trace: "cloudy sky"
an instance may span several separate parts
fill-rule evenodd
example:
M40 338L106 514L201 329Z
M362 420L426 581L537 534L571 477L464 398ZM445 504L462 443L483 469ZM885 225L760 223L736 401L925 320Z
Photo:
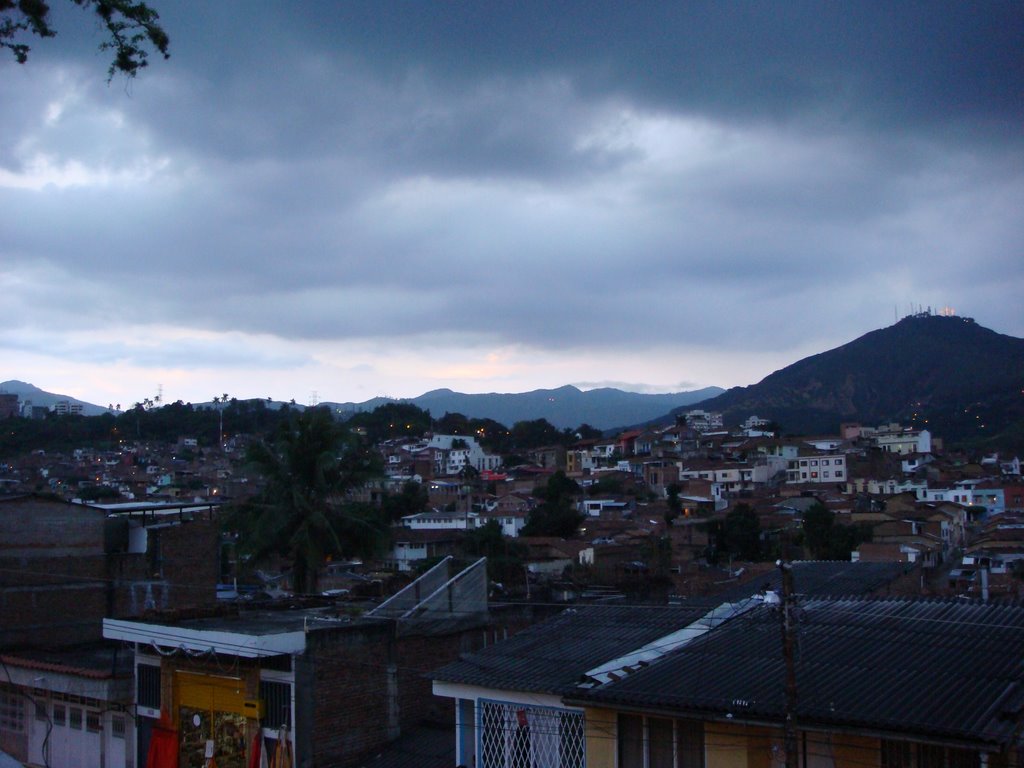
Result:
M90 16L64 0L53 0L57 39L35 42L27 65L0 58L0 380L15 378L93 402L129 404L162 391L166 400L207 401L214 395L360 401L377 395L414 396L432 388L510 392L570 384L659 392L754 383L774 370L893 322L915 306L950 307L999 332L1024 337L1024 3L581 2L153 2L171 39L171 59L158 59L134 81L106 80L107 56L96 49L103 38Z

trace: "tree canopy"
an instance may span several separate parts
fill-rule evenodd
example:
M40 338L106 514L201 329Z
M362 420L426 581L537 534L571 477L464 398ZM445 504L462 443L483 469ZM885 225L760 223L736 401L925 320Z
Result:
M553 536L565 538L573 535L584 518L576 509L575 502L581 491L579 485L560 469L549 478L546 485L537 489L534 494L544 501L529 514L527 523L522 530L523 536Z
M105 28L106 37L99 47L102 51L113 51L113 59L108 69L108 81L118 72L133 77L147 65L152 50L169 59L169 36L160 24L158 13L143 2L128 0L69 0L81 8L93 11ZM23 40L27 34L42 38L56 37L57 32L52 25L49 4L43 0L0 0L0 47L10 50L18 63L26 63L31 47Z
M761 559L760 521L753 509L747 503L739 503L725 517L723 529L723 536L726 549L733 555L743 560L756 561Z
M843 525L835 523L835 513L819 502L809 507L803 515L802 525L805 546L813 558L825 560L849 560L851 552L862 543L871 539L871 529L867 527Z
M236 508L227 520L226 528L238 535L240 551L258 559L274 554L290 559L293 569L293 589L301 594L317 592L318 571L329 555L372 555L386 537L386 527L379 510L350 500L346 494L380 472L375 455L352 441L350 435L340 429L327 409L311 409L299 415L283 432L275 444L257 442L249 449L248 460L264 479L265 487L254 499Z

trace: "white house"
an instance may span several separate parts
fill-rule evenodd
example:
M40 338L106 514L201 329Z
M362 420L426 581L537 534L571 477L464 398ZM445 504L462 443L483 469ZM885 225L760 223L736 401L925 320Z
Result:
M427 448L437 449L437 457L435 465L435 473L441 475L455 475L468 465L479 471L492 471L501 467L503 459L499 455L487 453L473 436L445 435L433 435L428 443Z
M802 455L795 459L790 460L787 472L787 483L845 483L847 479L846 457L842 455L819 455Z

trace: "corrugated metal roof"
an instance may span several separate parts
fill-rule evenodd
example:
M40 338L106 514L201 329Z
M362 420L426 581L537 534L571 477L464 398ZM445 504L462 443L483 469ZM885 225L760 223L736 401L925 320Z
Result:
M807 598L863 596L878 592L907 572L912 567L905 563L892 562L808 561L794 561L792 565L795 589L800 596ZM715 596L724 601L737 601L750 596L762 588L774 591L781 590L781 575L777 568L765 574Z
M436 680L502 689L555 694L569 692L587 671L685 627L704 616L715 604L693 602L684 607L667 606L582 606L568 609L550 620L529 628L507 640L476 653L466 655L460 660L438 670L431 676Z
M797 722L811 727L843 726L973 742L1004 743L1024 716L1024 607L942 601L847 599L806 601L797 609L796 662L798 692ZM581 690L571 699L696 715L782 722L784 710L784 667L779 609L765 606L744 614L630 676L589 691Z

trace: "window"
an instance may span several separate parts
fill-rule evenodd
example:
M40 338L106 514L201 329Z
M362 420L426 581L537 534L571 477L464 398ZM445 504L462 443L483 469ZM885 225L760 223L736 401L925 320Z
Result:
M582 712L549 707L491 701L480 699L478 711L478 730L480 765L490 768L532 768L537 765L563 768L585 768L584 716Z
M86 730L93 733L99 733L101 730L101 724L100 713L96 711L86 711Z
M125 717L122 715L114 715L111 719L111 737L118 739L125 739Z
M266 727L275 728L285 725L291 728L291 684L287 682L280 682L260 680L260 698L264 701L265 710L264 719Z
M980 768L981 763L979 753L971 750L947 747L936 745L883 740L881 746L881 768L930 768L934 766L944 768ZM999 764L998 757L995 763L990 762L990 765Z
M48 713L45 701L35 700L35 719L41 721L46 722L48 719Z
M136 671L137 687L137 705L157 710L161 709L160 666L139 663Z
M54 726L65 726L65 718L66 710L64 704L54 704L53 711L53 722Z
M20 694L10 689L0 689L0 731L21 732L25 730L24 697Z
M910 744L906 742L896 742L883 740L881 747L881 764L882 768L911 768L911 755Z
M618 746L618 768L704 768L704 756L703 725L699 722L621 714L618 718L617 740Z

